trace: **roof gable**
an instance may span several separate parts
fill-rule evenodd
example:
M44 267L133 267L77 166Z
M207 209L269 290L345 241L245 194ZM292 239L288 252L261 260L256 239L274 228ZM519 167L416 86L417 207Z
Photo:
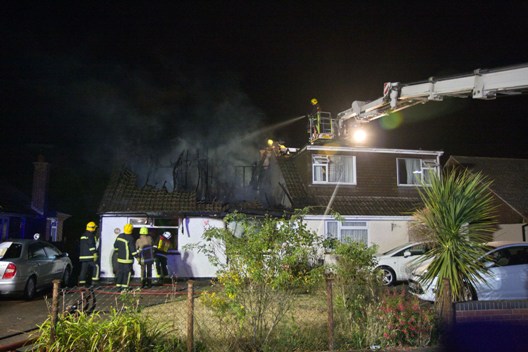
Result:
M528 218L528 159L501 158L481 157L455 156L451 156L446 163L446 167L459 165L473 172L480 172L494 182L489 187L498 197L511 206L514 210L525 218Z

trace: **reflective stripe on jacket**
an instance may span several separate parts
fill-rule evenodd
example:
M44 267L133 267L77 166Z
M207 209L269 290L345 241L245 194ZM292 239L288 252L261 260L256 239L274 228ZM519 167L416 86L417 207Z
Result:
M93 261L95 256L97 252L95 237L94 232L86 231L80 238L80 246L79 261Z
M132 235L128 235L123 233L119 234L114 243L114 249L117 253L117 262L120 263L129 264L133 263L134 258L137 254L137 251L134 246L133 239Z

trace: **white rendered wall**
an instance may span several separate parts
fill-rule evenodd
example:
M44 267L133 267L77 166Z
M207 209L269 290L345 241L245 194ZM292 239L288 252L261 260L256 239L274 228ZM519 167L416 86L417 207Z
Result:
M173 234L178 236L178 247L179 255L176 256L176 261L177 277L186 278L207 278L216 276L216 268L211 264L206 256L196 250L190 251L183 251L184 245L198 243L203 240L202 235L207 227L212 227L223 228L224 224L222 220L210 218L185 218L182 222L178 230L171 231ZM105 216L101 218L100 260L101 266L101 278L114 278L112 263L113 246L117 236L114 232L114 229L119 228L118 234L122 232L124 227L128 220L127 216ZM134 277L140 277L140 266L135 260L133 265ZM154 265L153 270L153 275L155 276L156 270Z

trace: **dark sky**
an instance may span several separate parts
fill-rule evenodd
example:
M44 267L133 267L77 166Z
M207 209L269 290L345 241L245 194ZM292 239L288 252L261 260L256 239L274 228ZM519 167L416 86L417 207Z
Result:
M528 1L474 1L442 2L412 1L230 2L202 1L96 2L84 3L36 1L4 3L1 10L0 141L2 162L14 164L32 161L38 152L73 175L105 170L116 161L170 163L182 149L200 147L230 152L240 162L247 162L269 137L282 140L288 146L299 147L307 143L306 120L288 124L293 119L308 112L310 99L317 96L323 110L336 114L348 108L353 100L374 100L382 95L383 82L411 82L469 72L477 68L491 68L528 63ZM403 123L393 130L384 129L378 120L370 125L372 135L370 145L378 147L442 150L447 154L516 157L528 157L526 138L528 97L524 95L489 101L453 100L428 104L401 112ZM10 178L18 173L5 170Z

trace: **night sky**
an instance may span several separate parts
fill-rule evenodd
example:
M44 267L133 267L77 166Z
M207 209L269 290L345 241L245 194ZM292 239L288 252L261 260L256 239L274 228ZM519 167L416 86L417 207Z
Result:
M257 148L264 146L267 138L282 140L286 146L301 147L308 142L305 119L289 122L309 111L310 98L317 97L322 109L335 115L348 108L354 100L373 100L381 96L384 82L412 82L470 72L477 68L495 68L528 62L528 1L467 1L449 2L403 1L239 2L191 1L152 2L104 2L80 5L69 2L38 1L4 3L1 13L0 139L3 176L15 183L27 183L22 171L39 154L43 154L67 180L59 193L94 189L92 203L100 199L99 188L88 183L85 179L103 181L113 165L123 162L136 164L169 164L181 150L200 147L212 153L229 154L236 162L249 164ZM381 119L369 124L371 135L370 145L376 147L441 150L447 154L528 158L527 137L528 96L524 95L488 101L457 99L423 105L400 112L403 124L393 129L384 128Z

